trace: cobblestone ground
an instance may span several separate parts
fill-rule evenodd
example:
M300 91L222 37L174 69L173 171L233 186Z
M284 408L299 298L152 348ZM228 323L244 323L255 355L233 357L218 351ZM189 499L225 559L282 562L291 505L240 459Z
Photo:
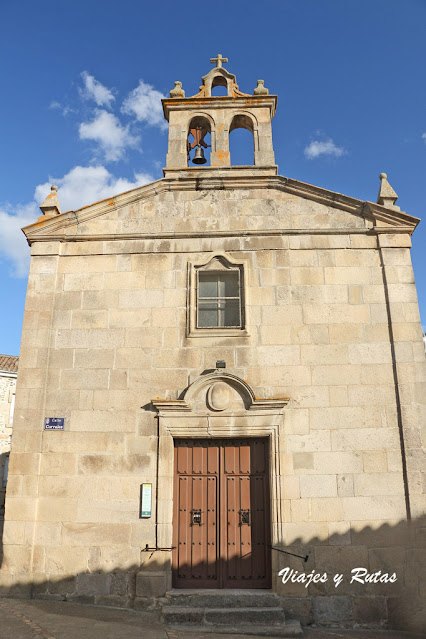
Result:
M161 624L157 613L136 612L61 602L50 602L36 600L28 601L0 598L0 639L208 639L243 639L248 635L227 635L212 633L201 633L167 629ZM327 630L310 628L305 630L304 639L424 639L424 635L385 631L361 631ZM252 634L250 639L257 639Z

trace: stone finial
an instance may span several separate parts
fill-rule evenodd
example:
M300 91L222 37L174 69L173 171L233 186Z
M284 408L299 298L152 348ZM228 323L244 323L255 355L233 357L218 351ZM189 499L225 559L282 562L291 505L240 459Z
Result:
M388 182L386 173L381 173L379 177L381 181L381 183L377 200L377 203L384 206L388 208L398 209L400 208L394 205L398 198L397 194Z
M185 98L185 92L182 88L182 82L180 81L175 81L175 85L173 89L170 92L170 97L173 98Z
M45 199L40 206L40 209L45 217L52 217L61 214L61 211L57 195L58 187L55 185L51 185L51 192Z
M267 95L269 94L269 90L265 87L264 86L264 80L260 79L258 80L257 81L257 86L254 90L253 94L256 95Z

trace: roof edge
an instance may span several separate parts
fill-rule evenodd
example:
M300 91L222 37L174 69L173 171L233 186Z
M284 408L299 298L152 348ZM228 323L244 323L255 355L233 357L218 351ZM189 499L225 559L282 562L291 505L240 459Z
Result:
M79 224L131 203L139 199L147 199L166 192L183 191L246 189L265 189L278 190L358 215L368 217L374 221L397 226L400 233L402 225L411 234L421 220L402 211L394 210L373 202L365 201L294 179L278 175L245 175L220 172L220 167L216 175L206 175L195 173L192 169L188 175L180 175L176 178L163 178L78 209L74 211L69 211L48 219L42 219L22 229L29 243L37 240L48 241L45 234L51 234L53 240L55 233L74 224Z

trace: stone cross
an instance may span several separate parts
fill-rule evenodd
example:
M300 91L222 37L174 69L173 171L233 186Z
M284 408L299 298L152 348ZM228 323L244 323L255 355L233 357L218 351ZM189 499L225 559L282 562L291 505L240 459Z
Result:
M216 58L211 58L210 61L213 64L217 63L216 64L216 68L220 68L222 67L222 63L228 63L228 58L225 58L221 56L223 55L219 53Z

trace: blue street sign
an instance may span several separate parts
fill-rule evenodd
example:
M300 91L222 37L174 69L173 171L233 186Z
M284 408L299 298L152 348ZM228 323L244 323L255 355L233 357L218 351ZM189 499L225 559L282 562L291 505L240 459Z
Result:
M44 430L64 430L64 428L65 418L61 417L62 418L55 417L45 418Z

